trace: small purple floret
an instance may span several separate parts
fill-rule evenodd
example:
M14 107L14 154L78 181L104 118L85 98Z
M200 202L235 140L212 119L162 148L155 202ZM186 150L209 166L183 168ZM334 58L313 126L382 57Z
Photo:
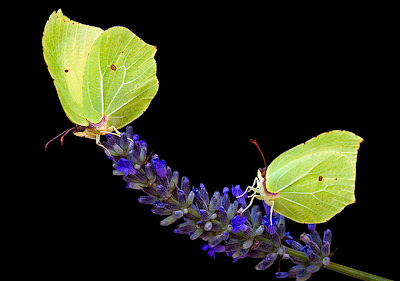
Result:
M238 231L243 229L245 226L245 222L246 224L247 218L245 217L241 217L238 215L236 215L231 221L232 229L233 233L237 233Z

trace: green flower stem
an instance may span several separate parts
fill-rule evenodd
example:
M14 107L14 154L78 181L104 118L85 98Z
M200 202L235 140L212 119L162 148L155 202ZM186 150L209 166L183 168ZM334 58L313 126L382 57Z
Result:
M381 277L368 273L355 269L342 265L332 262L327 266L324 266L324 268L355 278L360 279L358 280L373 281L393 281L393 280ZM305 254L299 251L290 248L286 248L286 253L292 256L306 260L307 260L307 258Z

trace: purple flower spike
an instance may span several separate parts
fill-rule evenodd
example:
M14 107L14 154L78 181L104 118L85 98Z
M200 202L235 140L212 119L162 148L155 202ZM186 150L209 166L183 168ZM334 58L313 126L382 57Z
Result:
M238 215L236 215L231 221L232 229L233 233L236 233L244 227L247 220L247 218L245 217L241 217Z

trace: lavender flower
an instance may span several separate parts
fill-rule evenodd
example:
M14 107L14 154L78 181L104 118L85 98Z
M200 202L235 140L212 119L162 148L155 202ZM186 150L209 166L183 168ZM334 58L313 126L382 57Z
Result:
M238 215L236 215L231 221L232 229L233 233L237 233L240 230L244 230L246 229L246 225L245 224L247 220L247 218L245 217L241 217Z
M225 251L225 247L220 245L218 246L212 247L208 244L206 244L202 246L202 250L207 251L209 256L214 258L215 260L215 253L218 252L223 252Z
M245 208L247 206L245 198L248 198L248 196L246 192L243 196L243 192L239 185L233 186L232 184L232 190L231 188L232 195L236 198L243 208Z
M330 245L332 241L332 235L329 229L325 231L322 240L313 225L309 226L310 234L303 236L304 245L294 240L286 230L284 217L275 212L271 214L270 206L264 204L266 215L262 214L259 206L255 205L249 210L242 211L247 205L246 201L247 193L238 198L243 192L239 185L232 185L231 191L228 187L223 188L222 193L215 191L211 197L203 184L191 188L189 179L185 177L179 178L179 173L170 169L165 160L160 160L159 156L155 153L148 162L147 144L133 133L132 127L127 127L126 133L122 133L120 138L111 135L107 136L107 142L102 143L107 150L106 153L113 162L114 174L123 176L128 188L144 191L144 195L139 197L138 201L143 204L150 205L152 213L165 217L159 222L163 227L177 223L173 232L177 234L186 234L193 240L200 238L208 243L201 248L211 257L215 258L215 253L226 253L234 262L247 257L261 259L255 268L261 270L268 268L279 258L290 258L295 265L287 272L276 272L276 278L284 278L288 277L306 280L315 272L328 265L330 261ZM287 254L283 242L299 253L302 258ZM230 192L236 200L231 201Z
M120 158L117 162L115 166L115 169L120 172L121 172L126 176L133 171L133 167L131 161L128 160L124 158Z

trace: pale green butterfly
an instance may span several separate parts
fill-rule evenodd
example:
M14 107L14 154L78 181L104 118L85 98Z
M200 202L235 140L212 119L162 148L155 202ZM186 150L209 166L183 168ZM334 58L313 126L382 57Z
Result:
M78 23L63 15L62 10L52 13L45 26L42 42L44 57L57 90L58 96L65 112L68 117L76 126L62 133L64 135L73 129L75 135L96 140L96 143L100 145L100 136L107 134L119 134L118 129L123 127L137 118L146 110L157 92L159 84L156 75L156 63L154 57L157 47L147 44L126 28L117 26L104 31L99 28Z
M270 221L272 225L272 209L295 222L313 224L325 222L343 210L345 206L355 202L354 190L355 186L356 166L357 154L362 138L350 132L335 130L320 135L281 154L266 168L259 169L253 185L248 187L243 195L249 190L253 191L249 208L255 197L262 200L271 207Z

